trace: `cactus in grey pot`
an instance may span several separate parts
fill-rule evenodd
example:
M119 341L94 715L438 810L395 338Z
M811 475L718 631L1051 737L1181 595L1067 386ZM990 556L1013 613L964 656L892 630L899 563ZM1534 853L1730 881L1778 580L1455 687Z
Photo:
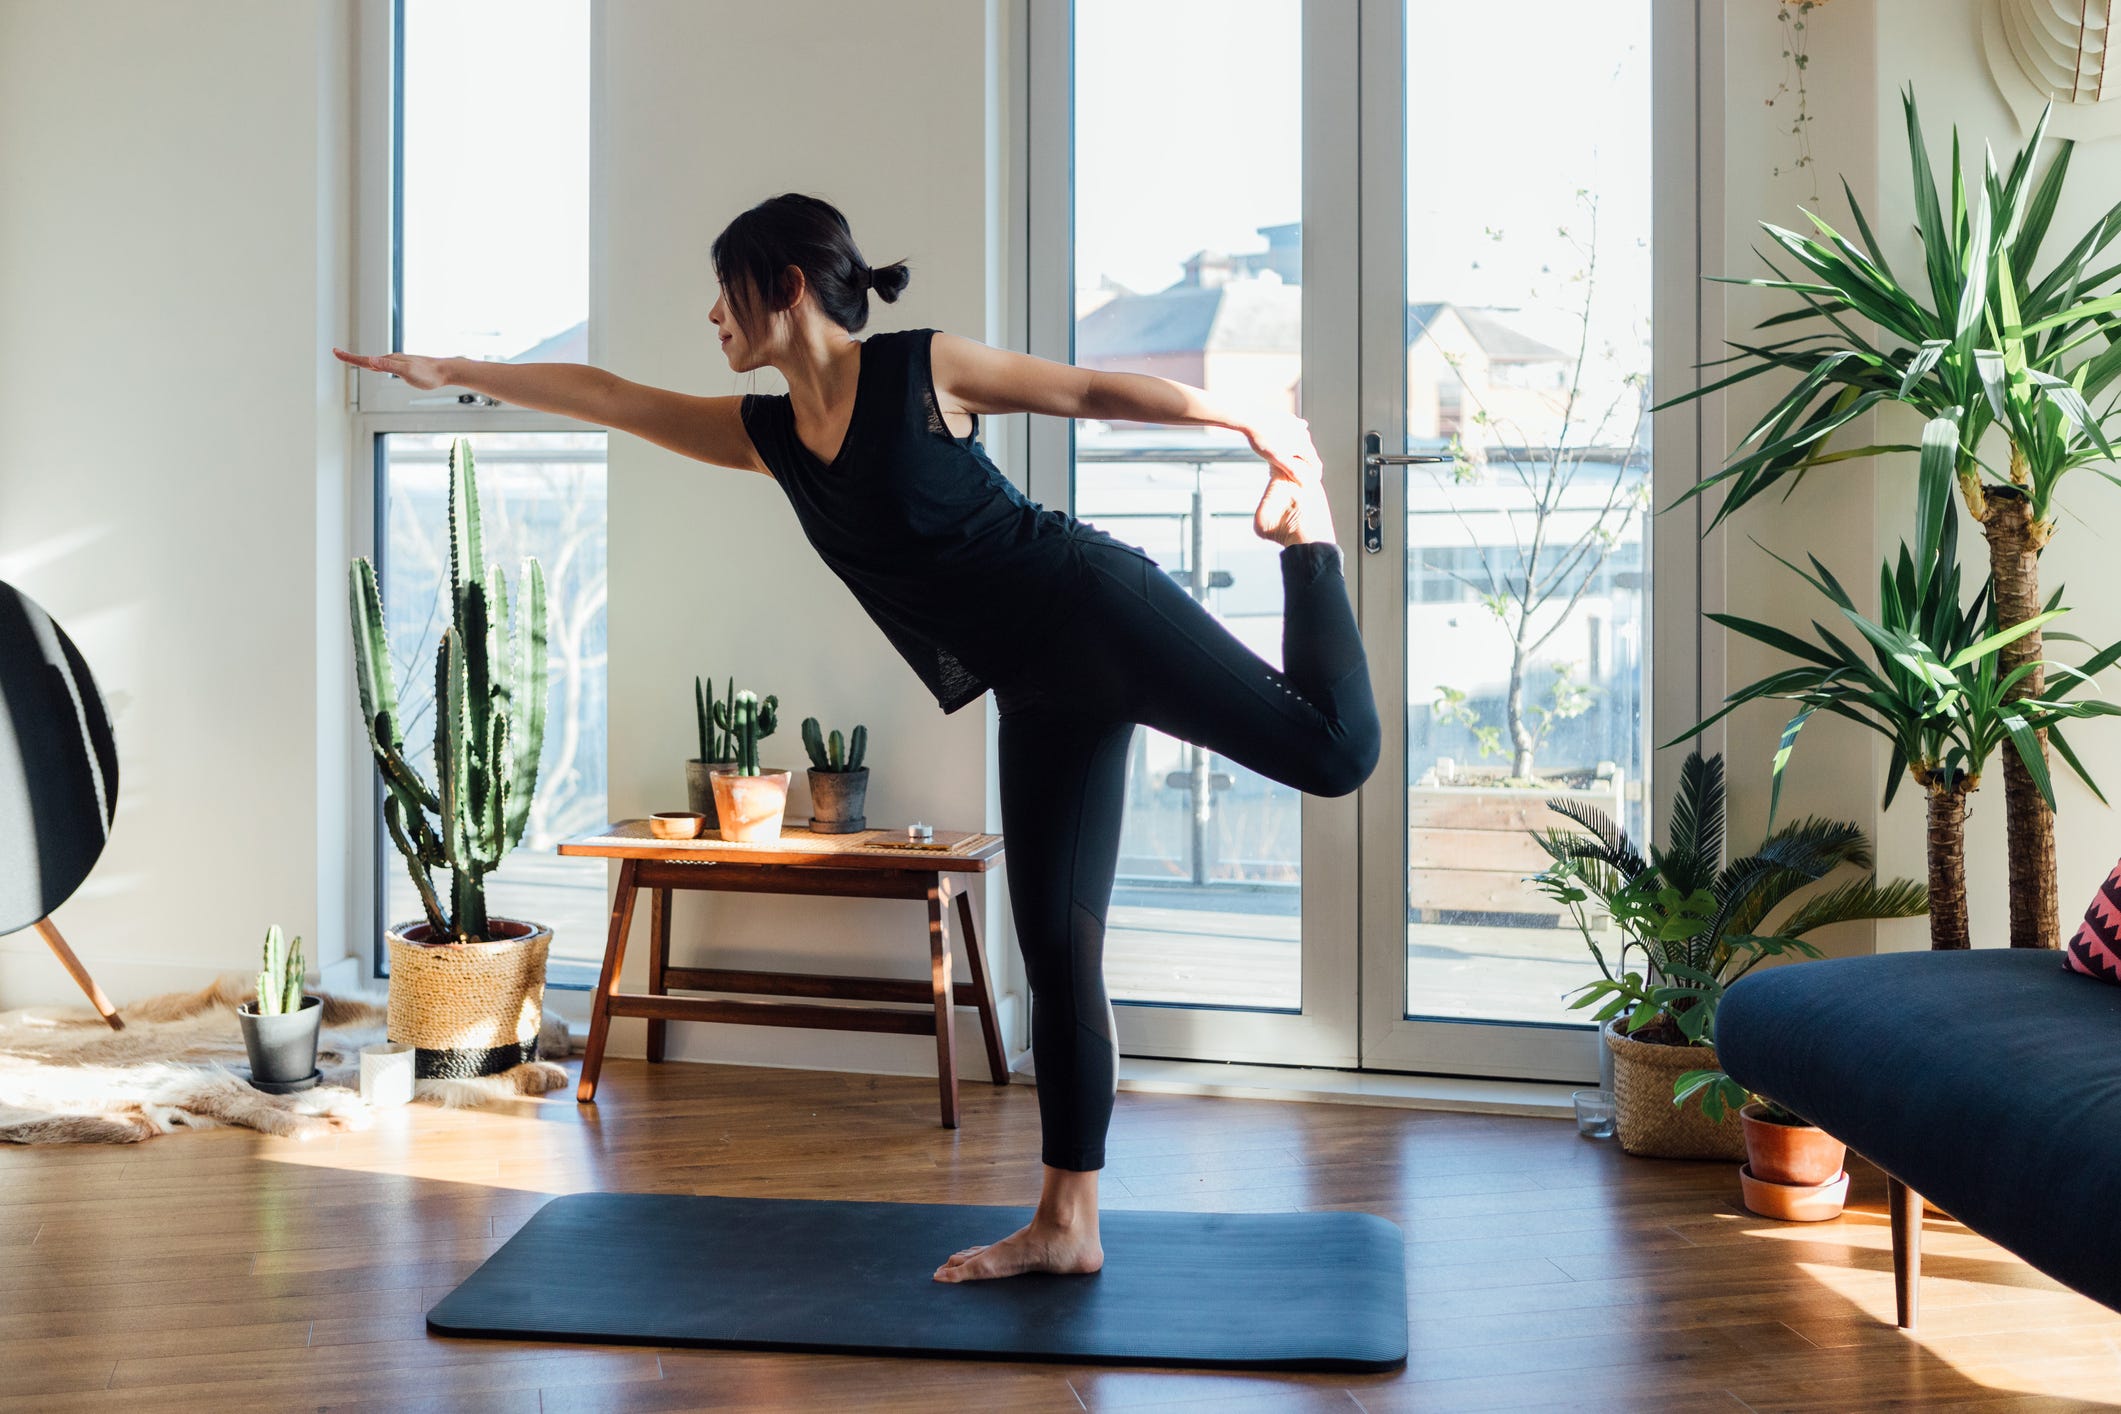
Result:
M304 968L301 937L297 937L289 945L280 926L276 924L268 928L263 945L262 969L258 975L255 1011L257 1015L291 1014L300 1010L303 1000L303 982Z
M547 706L547 617L544 572L535 557L524 560L519 581L521 597L511 613L509 588L498 567L486 564L471 444L459 437L451 449L448 509L450 560L448 592L451 622L440 638L435 663L434 785L429 784L406 759L382 601L373 564L363 556L350 565L352 623L361 712L384 785L384 821L418 892L434 942L484 940L488 932L485 879L522 839L537 781ZM450 871L446 909L431 874L437 867Z
M805 745L815 769L830 772L849 772L861 769L866 750L866 726L858 724L853 730L851 738L844 738L839 730L831 730L828 741L816 717L805 718L802 728Z
M773 734L777 726L777 696L769 695L763 701L752 691L733 692L732 700L713 704L713 721L729 733L733 746L737 775L760 775L758 744L763 738Z

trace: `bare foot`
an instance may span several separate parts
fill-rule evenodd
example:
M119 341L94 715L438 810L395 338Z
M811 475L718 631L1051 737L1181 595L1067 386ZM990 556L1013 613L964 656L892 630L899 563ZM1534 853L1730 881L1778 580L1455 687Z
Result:
M997 1242L961 1250L934 1272L935 1281L956 1282L1007 1277L1030 1272L1089 1274L1101 1270L1104 1254L1095 1232L1062 1229L1035 1222Z
M1305 542L1334 542L1335 536L1330 509L1321 481L1299 483L1281 475L1273 475L1269 480L1255 513L1255 533L1284 547Z

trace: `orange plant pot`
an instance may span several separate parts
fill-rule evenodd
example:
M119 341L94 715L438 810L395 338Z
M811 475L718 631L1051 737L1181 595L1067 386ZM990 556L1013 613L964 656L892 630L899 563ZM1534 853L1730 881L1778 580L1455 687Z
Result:
M756 775L739 774L733 767L714 768L710 774L721 838L728 841L773 841L781 836L791 770L768 770Z
M1748 1167L1761 1180L1774 1184L1814 1187L1830 1183L1843 1170L1847 1146L1814 1126L1781 1124L1765 1118L1763 1108L1756 1103L1746 1105L1741 1111Z
M1813 1186L1773 1183L1756 1176L1749 1163L1741 1167L1740 1175L1743 1200L1747 1209L1758 1215L1779 1221L1806 1222L1828 1221L1840 1216L1843 1212L1849 1180L1845 1170L1827 1183Z

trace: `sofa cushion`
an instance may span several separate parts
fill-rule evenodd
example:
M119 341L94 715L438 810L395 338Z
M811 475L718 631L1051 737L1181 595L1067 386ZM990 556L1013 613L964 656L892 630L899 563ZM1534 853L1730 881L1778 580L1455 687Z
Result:
M1728 992L1717 1016L1718 1057L1731 1078L1803 1115L1973 1229L2080 1292L2121 1310L2121 1226L2106 1206L2121 1165L2121 991L2064 969L2052 951L1979 949L1885 954L1772 967L1745 977Z
M2097 891L2079 927L2063 948L2065 965L2074 971L2110 982L2121 983L2121 863L2117 863Z

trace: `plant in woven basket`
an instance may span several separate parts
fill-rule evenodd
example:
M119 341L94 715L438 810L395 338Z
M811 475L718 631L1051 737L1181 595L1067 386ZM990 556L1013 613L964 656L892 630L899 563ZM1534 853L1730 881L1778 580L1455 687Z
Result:
M1534 878L1538 888L1566 908L1588 945L1602 976L1581 988L1572 1008L1595 1007L1598 1021L1622 1018L1622 1030L1635 1039L1680 1046L1712 1046L1715 1013L1727 986L1770 957L1820 955L1804 936L1831 923L1915 916L1927 908L1924 886L1911 880L1877 883L1868 839L1856 825L1806 816L1771 832L1751 854L1724 862L1724 777L1721 754L1704 759L1697 749L1683 764L1667 844L1644 855L1607 816L1576 801L1555 800L1549 806L1583 828L1531 832L1553 863ZM1584 907L1593 898L1611 916L1622 937L1615 957L1608 959ZM1844 866L1863 872L1833 887L1810 893L1813 886Z
M449 457L450 626L441 634L435 661L434 784L430 785L408 762L398 720L398 702L381 597L373 564L362 556L351 565L351 611L360 702L370 744L385 786L384 823L415 885L433 942L470 942L489 938L485 879L522 839L536 785L547 706L547 619L543 569L534 557L523 561L520 598L511 617L509 588L498 567L485 563L473 456L468 440L458 438ZM450 873L447 907L431 876L438 867Z

